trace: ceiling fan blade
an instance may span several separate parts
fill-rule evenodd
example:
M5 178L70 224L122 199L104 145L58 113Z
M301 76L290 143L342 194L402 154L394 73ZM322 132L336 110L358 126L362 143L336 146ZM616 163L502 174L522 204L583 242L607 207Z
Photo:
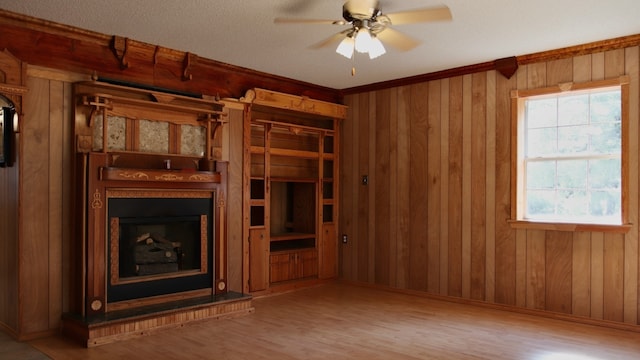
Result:
M411 24L414 23L438 21L447 21L452 20L452 15L448 7L444 6L438 7L427 8L387 14L386 15L390 20L393 25Z
M273 23L280 24L316 24L339 25L344 25L344 20L337 20L315 19L306 19L284 18L275 18Z
M347 29L333 35L309 47L313 49L318 49L328 47L334 44L336 44L345 38L346 34L353 30Z
M388 27L387 28L378 34L377 33L377 38L385 44L391 45L397 49L403 51L408 51L414 48L420 44L420 41L414 39L392 28Z

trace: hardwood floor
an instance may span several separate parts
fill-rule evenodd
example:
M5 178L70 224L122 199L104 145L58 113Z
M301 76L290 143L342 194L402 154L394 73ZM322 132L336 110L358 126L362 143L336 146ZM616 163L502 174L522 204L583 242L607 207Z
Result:
M43 360L50 358L28 344L21 342L17 342L6 333L0 330L0 359L9 359L32 360Z
M254 299L255 313L244 317L200 322L127 341L86 349L61 337L52 337L29 342L33 346L54 359L112 359L116 358L139 359L409 359L512 359L559 360L640 359L640 333L606 328L440 301L421 297L338 283L333 283L303 290Z

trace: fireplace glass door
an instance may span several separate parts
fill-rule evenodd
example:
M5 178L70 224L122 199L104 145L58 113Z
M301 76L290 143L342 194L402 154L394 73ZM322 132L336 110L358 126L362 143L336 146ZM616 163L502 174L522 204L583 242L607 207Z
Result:
M109 302L113 302L211 288L212 284L213 240L213 193L196 193L190 194L203 197L184 197L184 193L169 194L165 192L127 192L110 191L108 203L108 280L107 297ZM183 197L162 197L178 195Z

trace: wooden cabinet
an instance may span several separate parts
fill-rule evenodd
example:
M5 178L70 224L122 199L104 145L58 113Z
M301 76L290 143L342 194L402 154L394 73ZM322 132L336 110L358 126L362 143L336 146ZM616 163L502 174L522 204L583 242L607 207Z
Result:
M318 252L314 249L300 250L278 252L273 252L270 256L270 283L314 277L318 276Z
M251 89L243 99L247 107L244 123L244 233L247 240L245 255L245 289L250 292L272 291L274 287L302 279L329 279L337 276L337 241L338 197L339 125L346 115L346 107L307 98L258 89Z

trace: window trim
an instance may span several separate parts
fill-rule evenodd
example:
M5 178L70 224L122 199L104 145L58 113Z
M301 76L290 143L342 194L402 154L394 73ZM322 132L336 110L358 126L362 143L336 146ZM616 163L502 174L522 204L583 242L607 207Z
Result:
M631 225L628 220L629 194L629 87L630 79L628 75L609 79L578 83L568 82L548 87L511 91L511 173L510 177L511 195L511 213L508 222L512 228L566 231L588 231L624 233L630 231ZM536 221L523 218L524 210L524 202L523 195L524 187L523 170L524 144L524 127L519 125L524 116L524 102L526 98L535 96L559 94L569 91L586 91L619 86L621 91L621 188L621 224L596 224L540 221Z

